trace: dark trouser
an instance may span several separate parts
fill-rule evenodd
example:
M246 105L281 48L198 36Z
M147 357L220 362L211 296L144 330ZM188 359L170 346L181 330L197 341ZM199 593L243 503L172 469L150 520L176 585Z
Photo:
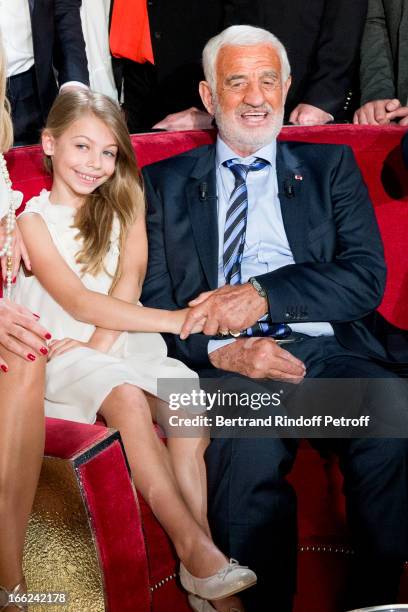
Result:
M157 106L160 106L160 101L155 98L157 76L155 67L149 63L140 64L130 60L122 60L123 79L124 89L124 107L128 128L131 133L149 131L155 123L164 117L158 116Z
M209 517L215 540L224 553L251 567L258 574L258 585L242 594L248 612L275 610L290 612L296 583L296 504L294 492L285 479L293 464L297 448L297 439L255 438L236 438L232 439L214 439L207 451L209 494ZM355 551L349 589L343 609L395 602L397 598L398 584L403 562L408 556L408 440L376 438L332 439L313 439L313 445L322 451L330 450L338 453L345 480L348 518ZM367 378L388 379L396 376L382 367L341 347L334 338L313 338L293 346L289 349L307 364L308 376L315 378ZM372 396L366 396L367 402L374 406L388 401L395 411L408 411L408 387L405 381L396 380L397 393L390 398L388 387L385 397L379 391L379 380L374 386ZM262 386L270 392L279 389L281 383L245 380L247 391L258 390ZM220 376L230 377L226 373L218 372ZM236 379L239 386L245 379Z
M18 146L38 143L43 122L36 81L34 66L31 69L23 73L10 77L7 81L7 94L11 107L11 113L13 122L14 134L14 145Z

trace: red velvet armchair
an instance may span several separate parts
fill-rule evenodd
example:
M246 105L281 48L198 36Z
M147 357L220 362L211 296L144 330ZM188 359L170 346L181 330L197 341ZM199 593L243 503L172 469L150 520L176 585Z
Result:
M133 489L119 435L98 424L91 426L48 418L44 466L27 539L25 569L30 590L65 590L70 593L67 611L108 610L112 612L187 612L190 608L177 580L177 562L169 541L144 501ZM399 328L408 330L408 172L404 168L399 146L404 129L396 127L325 126L312 128L285 128L280 136L284 139L347 144L352 146L372 198L384 241L388 273L386 292L379 310L388 321ZM341 476L334 459L322 459L308 444L303 443L291 479L299 496L299 576L295 612L339 612L338 595L344 586L348 560L353 553L349 545L345 523ZM140 166L214 140L213 132L193 132L148 134L132 137ZM14 187L23 191L26 201L50 183L41 163L39 147L25 147L8 153L8 164ZM400 600L408 602L408 571L401 582Z

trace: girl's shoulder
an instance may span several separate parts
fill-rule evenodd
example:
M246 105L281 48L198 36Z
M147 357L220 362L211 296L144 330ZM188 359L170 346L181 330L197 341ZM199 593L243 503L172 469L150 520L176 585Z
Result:
M43 189L38 196L33 197L27 202L24 210L21 215L32 213L36 213L40 215L48 225L54 225L63 227L67 225L70 226L76 210L68 206L51 204L50 199L49 201L50 192L44 189Z
M41 215L41 216L45 216L46 212L47 206L50 206L49 199L49 191L43 189L38 196L33 197L27 202L23 211L20 216L29 213L37 213Z

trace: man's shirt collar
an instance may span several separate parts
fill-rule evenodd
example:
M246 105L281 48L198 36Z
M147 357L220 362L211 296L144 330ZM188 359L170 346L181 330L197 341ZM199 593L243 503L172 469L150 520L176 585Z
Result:
M276 164L276 141L275 139L270 143L264 146L249 156L243 158L236 154L218 135L216 143L216 167L219 168L226 160L235 159L239 160L239 163L245 164L249 164L254 161L254 158L260 158L267 161L274 168Z

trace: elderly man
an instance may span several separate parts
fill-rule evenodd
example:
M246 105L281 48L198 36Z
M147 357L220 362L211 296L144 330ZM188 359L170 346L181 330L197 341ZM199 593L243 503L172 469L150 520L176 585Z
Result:
M207 42L203 57L206 80L199 85L205 108L215 117L220 132L215 146L202 147L145 168L144 174L148 204L149 264L142 300L146 305L168 308L184 307L198 294L190 319L206 317L205 334L219 334L212 340L203 335L183 339L167 336L169 352L198 370L201 375L236 388L279 390L284 383L297 383L306 378L389 378L394 376L376 363L388 358L383 348L364 326L364 316L376 309L383 292L385 273L381 242L371 203L350 149L344 146L275 142L282 125L285 99L290 85L290 69L284 47L270 32L249 26L233 26ZM214 537L221 549L257 571L259 584L244 595L247 611L291 611L296 575L296 499L285 477L290 470L296 454L296 438L244 438L214 439L207 452L209 487L209 515ZM395 600L402 563L408 552L407 441L395 439L347 439L330 445L340 456L348 502L349 519L355 545L354 568L347 604L350 608ZM401 388L391 396L368 390L366 401L371 406L385 402L399 412L406 410L407 396L403 381L395 380Z

